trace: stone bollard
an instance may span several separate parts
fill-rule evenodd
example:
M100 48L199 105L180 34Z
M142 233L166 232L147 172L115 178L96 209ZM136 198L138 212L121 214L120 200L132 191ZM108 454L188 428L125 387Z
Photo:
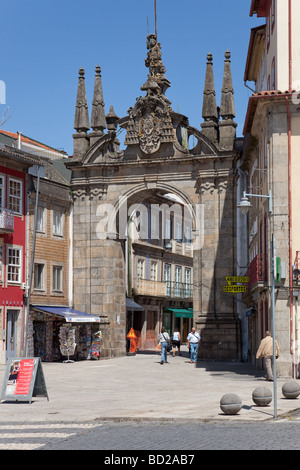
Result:
M236 394L232 393L228 393L228 394L223 395L220 401L220 407L222 411L226 414L230 415L234 415L238 413L242 407L242 402L240 397Z
M258 387L253 391L252 396L252 398L255 404L259 406L267 406L272 400L272 393L268 388L264 387Z
M287 382L282 386L282 392L285 397L289 399L295 399L299 396L300 392L300 386L297 381L291 380Z

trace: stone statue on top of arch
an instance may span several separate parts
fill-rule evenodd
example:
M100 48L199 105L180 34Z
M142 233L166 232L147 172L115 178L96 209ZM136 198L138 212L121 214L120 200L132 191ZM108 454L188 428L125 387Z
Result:
M149 69L149 76L154 77L165 74L166 70L162 62L161 57L161 44L157 42L157 39L154 33L147 36L147 48L149 51L145 60L145 64Z

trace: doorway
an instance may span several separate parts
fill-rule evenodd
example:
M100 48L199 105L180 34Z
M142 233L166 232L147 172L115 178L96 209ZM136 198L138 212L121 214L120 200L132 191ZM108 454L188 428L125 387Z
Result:
M7 324L6 347L6 361L8 361L12 358L16 357L17 355L17 323L19 311L17 310L7 310Z

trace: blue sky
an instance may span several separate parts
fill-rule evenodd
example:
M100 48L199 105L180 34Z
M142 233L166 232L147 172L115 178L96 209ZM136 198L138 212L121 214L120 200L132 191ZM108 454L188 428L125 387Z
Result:
M128 108L134 105L137 97L145 94L140 89L148 76L144 61L147 55L146 40L147 34L154 32L154 0L50 0L1 0L1 30L0 80L6 83L6 104L0 104L0 119L8 106L8 119L2 128L14 132L18 131L56 148L62 148L71 156L73 151L72 137L79 68L84 67L88 105L90 114L93 95L95 65L100 64L106 114L112 104L118 117L126 116ZM207 52L213 53L215 85L219 105L223 78L224 54L227 49L231 52L231 59L236 109L237 135L241 136L250 92L244 85L244 72L250 34L250 29L262 23L262 19L249 18L250 0L157 0L158 39L161 44L163 62L167 70L166 75L171 85L165 95L171 100L173 110L188 116L191 125L200 129L202 120L202 104Z

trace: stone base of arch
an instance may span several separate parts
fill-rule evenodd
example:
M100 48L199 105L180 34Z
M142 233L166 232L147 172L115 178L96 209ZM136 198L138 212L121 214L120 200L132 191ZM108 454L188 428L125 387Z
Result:
M208 314L195 320L195 326L201 337L201 342L198 351L198 360L225 361L237 361L241 360L241 345L240 322L236 315L229 313L225 313L223 314Z

